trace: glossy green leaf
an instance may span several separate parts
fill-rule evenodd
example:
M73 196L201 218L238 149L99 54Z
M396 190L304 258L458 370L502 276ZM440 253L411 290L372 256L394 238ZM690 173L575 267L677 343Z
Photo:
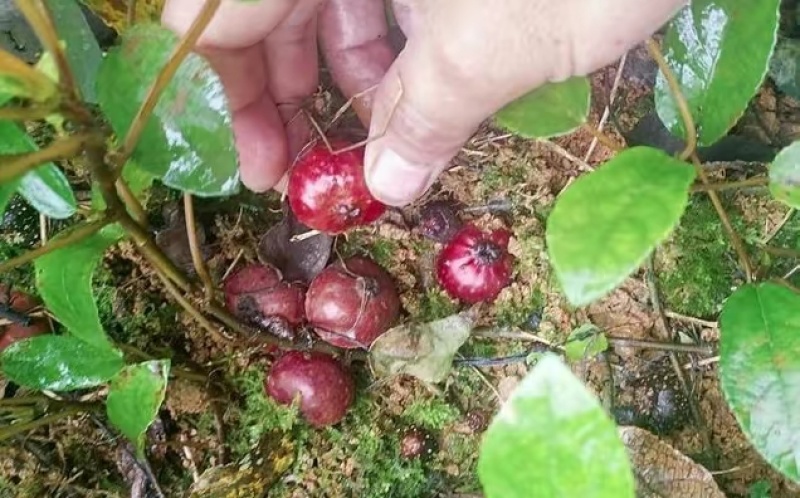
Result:
M478 474L487 498L548 498L553 497L618 498L635 497L634 480L625 448L618 435L614 422L606 415L597 399L556 356L547 353L522 381L504 404L484 435L478 465Z
M573 77L563 82L546 84L511 103L499 111L496 115L496 120L498 124L521 136L532 138L548 138L568 133L584 123L589 112L590 106L591 90L588 78L584 77Z
M97 349L76 338L49 334L35 337L14 343L0 354L0 366L4 375L13 382L32 389L59 391L69 391L101 385L117 374L124 365L122 353L112 349Z
M781 151L777 156L769 168L769 186L772 196L776 199L794 208L800 208L800 141L796 141Z
M663 51L669 65L679 82L682 91L688 102L697 128L699 145L708 146L722 138L738 120L761 84L766 73L777 36L780 0L695 0L681 10L669 25L663 44ZM684 126L663 74L659 74L656 84L655 100L658 114L667 127L678 137L685 137Z
M148 121L133 157L144 168L169 186L200 196L220 196L235 194L239 188L237 157L232 134L230 113L221 82L218 77L201 57L191 53L183 63L162 96L152 116ZM99 102L118 136L124 137L153 80L171 55L177 40L173 33L158 25L144 24L132 28L125 33L121 46L110 50L100 69L97 84Z
M47 308L61 324L65 326L71 335L97 348L108 349L112 347L101 323L92 285L92 277L106 250L120 239L121 234L117 227L112 225L84 240L47 254L37 259L35 263L36 283L37 289Z
M720 349L720 376L723 392L742 429L754 446L770 464L793 480L800 481L800 413L797 408L800 404L800 301L800 295L778 284L766 283L741 287L726 301L720 319L721 334Z
M778 41L770 63L769 73L778 88L788 95L796 99L800 99L800 39L795 39L783 38Z
M56 26L56 30L65 47L66 56L84 100L92 103L96 102L95 82L100 64L103 58L103 54L91 29L81 9L76 0L47 0L46 3Z
M679 221L688 201L689 189L695 177L695 171L693 167L656 149L645 147L636 147L624 151L595 171L580 178L561 193L547 222L546 238L551 261L558 279L569 301L575 306L584 306L602 297L616 287L636 269L653 249L666 238Z
M143 456L145 431L154 420L163 401L166 391L170 366L170 360L159 360L126 366L111 381L106 403L107 413L110 422L133 443L139 456Z

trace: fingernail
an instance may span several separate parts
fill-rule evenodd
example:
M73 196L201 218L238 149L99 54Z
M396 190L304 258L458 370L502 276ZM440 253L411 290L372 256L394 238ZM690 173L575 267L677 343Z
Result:
M385 147L372 162L367 164L366 173L366 181L372 195L385 204L396 206L402 206L414 201L427 190L434 177L432 168L426 165L412 163L392 150Z

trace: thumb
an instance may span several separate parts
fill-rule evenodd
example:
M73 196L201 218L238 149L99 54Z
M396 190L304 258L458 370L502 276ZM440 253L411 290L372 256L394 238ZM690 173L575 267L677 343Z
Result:
M365 168L366 182L373 196L389 205L402 206L412 202L424 194L485 118L501 106L502 102L494 102L484 94L479 98L471 93L461 76L465 71L443 62L444 58L426 50L436 45L417 43L412 38L385 75L374 96L368 143L365 152Z

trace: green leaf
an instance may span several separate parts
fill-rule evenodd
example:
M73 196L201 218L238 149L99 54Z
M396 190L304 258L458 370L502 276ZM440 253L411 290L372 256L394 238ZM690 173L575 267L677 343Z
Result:
M75 338L50 334L35 337L14 343L0 354L0 364L3 374L10 380L20 385L33 389L59 391L69 391L97 386L111 379L124 365L122 353L112 349L97 349Z
M158 360L127 366L114 377L110 384L106 403L107 413L110 422L136 446L138 456L143 456L145 432L155 418L164 399L166 391L170 366L170 360Z
M495 117L498 124L521 136L532 138L548 138L568 133L584 123L589 112L591 99L590 84L587 77L573 77L563 82L546 84L518 99L500 110Z
M776 199L794 208L800 208L800 140L784 148L775 158L769 169L769 186L772 196Z
M19 183L18 193L39 212L49 217L57 219L64 219L73 215L77 208L76 200L68 180L62 171L52 163L48 163L41 166L23 176Z
M778 42L770 63L769 73L778 88L788 95L796 99L800 99L800 39L781 38Z
M35 263L36 283L37 289L47 308L61 324L65 326L71 335L92 346L109 350L112 346L101 323L92 285L93 274L107 249L122 237L118 227L112 225L79 243L73 244L45 255L37 259Z
M0 95L27 98L37 102L46 102L57 96L57 84L40 72L5 50L0 50Z
M777 36L780 0L695 0L679 12L669 25L663 44L665 58L674 73L687 100L697 127L699 146L709 146L724 136L739 119L759 87L766 73ZM658 114L667 127L677 136L685 138L685 130L677 107L671 95L664 74L659 74L656 84L655 100Z
M155 178L152 174L146 171L142 168L133 160L129 160L123 168L122 177L135 197L146 207L145 196L146 191L150 188ZM99 186L95 183L92 188L92 208L96 211L101 211L106 208L106 204L99 189Z
M18 185L18 180L12 180L12 181L0 184L0 221L2 221L7 207L11 199L15 193Z
M602 331L592 324L585 324L571 332L564 346L564 353L568 361L575 362L591 358L607 350L609 346L606 336Z
M103 54L91 29L78 3L74 0L47 0L46 4L53 18L58 35L65 45L66 56L84 100L91 103L96 103L95 83L98 70L103 58Z
M800 397L800 295L778 284L765 283L741 287L727 300L721 313L720 376L723 392L743 431L763 457L774 467L795 481L800 481L800 413L797 409Z
M203 58L191 53L167 87L146 126L133 156L141 166L169 186L200 196L221 196L235 194L239 188L239 177L236 153L231 126L231 117L221 82ZM143 24L126 31L121 46L110 50L100 69L97 84L99 102L119 137L124 137L148 90L151 82L170 57L177 40L174 34L159 25Z
M619 498L634 497L634 477L629 465L626 450L619 437L613 421L606 415L598 401L556 356L547 353L522 381L504 404L484 435L478 463L478 474L487 498L531 498L544 497Z
M575 306L584 306L602 297L616 287L636 269L653 249L666 238L678 222L688 202L689 189L696 175L693 167L656 149L645 147L636 147L624 151L595 171L580 178L561 193L547 222L546 239L551 260L557 277L569 301Z

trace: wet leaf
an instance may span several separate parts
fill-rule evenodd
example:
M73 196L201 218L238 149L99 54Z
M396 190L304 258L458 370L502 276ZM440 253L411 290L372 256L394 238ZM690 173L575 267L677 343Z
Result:
M223 196L235 194L239 188L239 173L231 126L231 116L221 81L204 59L195 54L189 54L166 89L146 125L133 157L141 166L168 186L200 196ZM102 64L97 79L98 100L118 137L125 136L153 80L170 57L177 42L176 35L159 25L143 24L130 29L123 37L122 44L110 50Z
M68 181L61 170L52 163L46 163L19 178L18 193L40 212L52 218L62 219L74 215L76 208L76 201ZM28 134L19 126L15 123L7 121L0 121L0 154L4 155L29 153L37 150L36 145Z
M321 232L309 237L302 237L312 230L299 222L290 209L284 206L284 218L265 233L259 241L258 249L258 257L261 262L270 264L279 269L286 281L302 281L308 283L326 267L330 257L334 239L329 235Z
M663 51L669 65L679 82L681 90L687 100L697 127L699 145L708 146L722 138L739 119L760 86L768 68L769 60L776 42L780 0L695 0L679 12L669 25L663 44ZM655 100L657 111L663 122L677 137L685 138L685 131L680 114L663 75L659 73L656 84Z
M75 78L82 97L86 101L92 103L96 102L95 82L98 69L103 57L102 53L95 37L81 9L76 0L47 0L46 4L53 18L57 32L65 47L66 56Z
M795 481L800 481L800 417L796 408L800 400L800 295L778 284L764 283L757 285L746 285L735 292L725 303L720 319L721 334L720 353L720 375L723 392L743 431L763 457L774 467Z
M131 441L136 449L137 455L143 456L145 433L155 418L164 399L166 391L170 367L170 360L157 360L126 366L111 380L106 403L107 414L110 422L124 435Z
M571 332L564 346L565 355L568 360L573 362L591 358L607 350L609 345L605 335L602 331L592 324L585 324Z
M127 11L130 0L81 0L86 5L94 12L109 26L121 33L128 27L127 20ZM135 18L137 22L158 22L166 0L137 0L135 3Z
M452 367L453 358L458 350L467 340L475 324L474 317L467 312L428 323L420 324L411 323L394 327L386 332L373 342L370 353L370 365L374 373L380 377L406 374L414 376L428 383L437 383L445 380Z
M679 221L688 202L689 189L695 177L695 171L693 167L658 150L646 147L635 147L624 151L595 171L580 178L559 195L547 223L546 239L551 260L558 279L570 303L575 306L585 306L604 296L627 278L645 259L650 252L669 235Z
M14 343L0 354L0 365L5 376L19 385L33 389L59 391L69 391L101 385L118 373L125 366L121 351L108 348L98 349L74 337L62 336L49 334L35 337Z
M638 497L643 498L682 498L686 497L725 498L709 471L646 430L636 427L619 427L619 434L627 449L637 479Z
M776 199L794 208L800 208L800 141L796 141L782 150L777 156L769 168L769 186L772 196Z
M585 77L573 77L563 82L546 84L518 99L499 111L496 116L498 124L522 136L532 138L550 138L568 133L584 123L589 112L591 95L589 80Z
M79 243L73 244L40 257L35 262L36 283L37 289L47 308L60 323L65 326L72 336L98 349L108 349L112 347L101 323L92 285L92 278L95 270L107 249L121 238L121 234L116 226L112 225Z
M800 99L800 40L796 39L782 38L778 42L770 62L769 74L775 82L776 86L783 92L796 99Z
M504 404L484 435L478 465L478 474L487 498L525 498L548 497L617 498L634 497L634 481L624 446L619 438L613 421L608 418L598 400L554 354L545 354L533 369L518 385Z

